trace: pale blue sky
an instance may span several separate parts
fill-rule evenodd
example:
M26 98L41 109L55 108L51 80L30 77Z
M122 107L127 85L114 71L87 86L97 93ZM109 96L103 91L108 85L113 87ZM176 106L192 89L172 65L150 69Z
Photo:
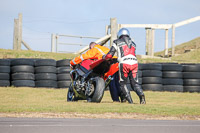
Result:
M0 0L0 48L8 49L12 49L13 41L13 34L14 18L18 18L18 13L23 13L23 40L28 43L33 50L50 52L51 48L51 34L54 33L72 35L88 36L103 37L105 34L105 26L110 24L110 18L116 17L119 24L170 24L179 22L193 17L200 16L200 0ZM175 42L176 45L190 40L200 36L200 21L177 28ZM145 54L145 32L144 28L138 29L130 28L131 36L137 45L137 54ZM164 44L165 32L162 30L155 30L155 51L159 51L164 49ZM76 51L82 47L78 46L61 46L57 47L59 51ZM65 39L61 38L62 42L73 43L81 43L80 39L65 38ZM171 30L169 30L169 45L171 48ZM87 44L91 41L95 40L83 40L83 43Z

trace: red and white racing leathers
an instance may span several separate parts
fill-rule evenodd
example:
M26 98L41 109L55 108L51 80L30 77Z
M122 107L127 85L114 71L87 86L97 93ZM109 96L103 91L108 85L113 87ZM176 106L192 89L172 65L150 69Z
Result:
M129 103L133 103L130 94L129 90L128 90L126 85L128 77L129 77L132 89L135 91L140 98L140 103L143 97L144 99L144 94L141 87L138 82L137 74L138 68L138 64L137 59L135 54L136 48L136 44L127 36L122 36L122 37L118 39L113 41L113 44L110 50L106 56L102 58L107 59L112 58L116 51L117 53L119 64L119 69L120 83L120 87L125 96L129 102Z

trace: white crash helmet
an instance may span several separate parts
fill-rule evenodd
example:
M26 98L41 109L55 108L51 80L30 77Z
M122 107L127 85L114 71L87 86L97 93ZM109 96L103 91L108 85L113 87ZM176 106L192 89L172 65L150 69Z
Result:
M119 38L123 35L129 36L130 38L130 33L128 29L124 28L122 28L118 31L117 38Z

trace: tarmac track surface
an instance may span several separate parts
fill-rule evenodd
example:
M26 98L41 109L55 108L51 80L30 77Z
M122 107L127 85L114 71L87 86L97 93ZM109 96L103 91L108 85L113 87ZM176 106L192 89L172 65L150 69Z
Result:
M200 131L200 121L184 120L145 120L123 119L78 119L48 118L0 118L0 133L135 133L189 133L199 133Z

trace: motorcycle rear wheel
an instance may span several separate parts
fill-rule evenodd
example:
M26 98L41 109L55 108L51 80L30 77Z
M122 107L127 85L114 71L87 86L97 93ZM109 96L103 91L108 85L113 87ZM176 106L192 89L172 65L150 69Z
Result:
M95 89L94 88L94 93L90 98L90 102L97 102L97 103L101 102L102 99L104 94L105 84L105 80L104 82L103 78L99 77L95 77L95 78L92 84L93 84Z

